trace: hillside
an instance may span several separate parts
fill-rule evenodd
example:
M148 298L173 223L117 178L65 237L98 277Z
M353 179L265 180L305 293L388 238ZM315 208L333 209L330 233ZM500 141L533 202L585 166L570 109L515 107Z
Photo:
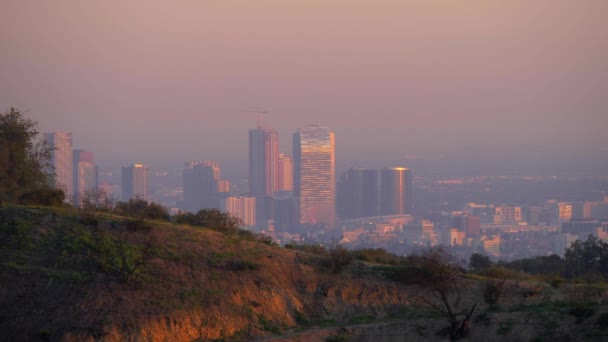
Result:
M100 340L109 341L142 340L192 341L264 339L282 341L390 341L395 339L444 340L448 338L437 334L447 323L423 305L417 304L413 296L421 289L386 279L382 271L391 267L356 261L339 270L323 267L323 256L308 252L281 248L247 236L158 221L140 221L112 215L103 216L96 222L87 224L78 211L66 209L23 207L0 207L0 327L3 340L63 340L67 341ZM491 279L468 276L462 300L462 309L477 304L469 340L539 341L546 340L602 340L608 336L608 326L601 326L601 317L608 316L608 296L604 285L565 284L560 287L533 281L518 281L516 287L501 299L500 305L488 306L483 299L484 287Z
M124 217L106 217L93 227L82 224L77 213L67 210L42 208L6 207L0 209L2 249L0 253L0 302L3 308L0 319L0 327L9 339L49 339L80 340L87 338L110 340L138 339L203 340L230 337L243 339L279 333L300 323L309 324L347 320L358 315L386 316L408 305L407 292L396 284L378 280L353 279L317 271L313 267L315 256L223 234L210 230L157 222L141 227Z

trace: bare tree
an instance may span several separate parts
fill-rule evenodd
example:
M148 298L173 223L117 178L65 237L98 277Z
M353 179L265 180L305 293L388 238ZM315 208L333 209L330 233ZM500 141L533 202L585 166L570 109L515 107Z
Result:
M461 306L462 302L462 294L465 287L462 275L462 262L448 252L442 247L435 247L427 249L418 255L408 257L417 269L417 275L413 282L419 285L418 290L414 296L415 301L427 306L442 316L449 324L448 330L451 339L454 340L464 337L469 329L470 319L477 305L473 305L470 310L464 313L464 318L458 318L463 315Z

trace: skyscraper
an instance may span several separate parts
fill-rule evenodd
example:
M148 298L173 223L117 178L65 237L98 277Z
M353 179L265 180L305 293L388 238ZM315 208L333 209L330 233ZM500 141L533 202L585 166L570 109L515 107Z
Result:
M293 161L291 157L282 153L279 155L278 166L279 179L278 184L277 191L289 191L289 192L293 191Z
M73 150L73 178L74 202L77 206L82 199L84 194L88 191L94 190L98 188L98 168L94 161L94 155L91 151L83 150Z
M379 215L380 194L380 179L378 170L370 169L363 169L351 168L342 175L341 179L339 199L340 217L346 219L377 216Z
M249 175L250 195L256 198L256 204L257 220L258 226L263 226L268 219L273 219L269 205L272 201L272 197L279 188L279 139L278 132L271 128L258 126L256 129L249 129Z
M257 197L272 196L277 190L279 183L279 174L278 170L279 162L279 141L278 132L272 128L259 127L249 130L249 182L251 195Z
M335 141L334 134L327 127L312 125L300 129L293 135L294 181L294 196L297 208L296 213L299 217L297 221L301 224L326 224L330 227L335 226Z
M385 168L381 170L381 215L401 215L411 213L413 207L412 204L412 179L411 172L408 168L402 167L394 167L390 168Z
M73 167L72 144L72 133L62 132L56 132L52 133L45 133L45 139L51 148L53 149L51 153L51 162L53 166L55 175L55 181L57 186L65 192L66 199L73 195Z
M149 200L149 167L141 164L133 164L126 167L122 167L122 200L127 201L133 198L140 198L144 200Z
M224 197L228 197L230 186L229 181L221 179L221 170L217 161L192 161L185 163L185 167L183 171L183 189L184 193L182 209L193 212L197 212L201 209L205 209L220 208L220 200Z

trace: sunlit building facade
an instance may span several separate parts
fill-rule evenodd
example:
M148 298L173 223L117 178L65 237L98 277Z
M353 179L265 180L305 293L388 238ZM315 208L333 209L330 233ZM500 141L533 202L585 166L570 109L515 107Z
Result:
M52 148L51 155L51 162L54 170L55 178L55 182L58 187L63 190L67 199L73 195L73 160L72 137L72 133L66 132L55 132L51 133L45 133L45 139L48 145Z
M400 215L412 213L413 208L412 179L411 171L407 168L403 167L392 167L390 168L385 168L381 170L381 204L380 209L382 215Z
M296 202L298 221L301 225L312 224L324 224L331 228L335 226L335 203L336 195L335 172L335 134L327 127L312 125L300 129L293 135L294 183L294 198Z
M291 157L282 153L279 154L278 167L278 174L279 174L277 191L280 192L286 191L289 192L293 191L293 161Z
M98 189L98 167L94 161L94 156L93 152L85 150L73 150L73 188L74 204L79 205L83 197L88 191L92 191Z
M229 198L222 199L220 203L220 210L230 214L237 218L241 221L242 226L247 227L254 227L256 224L256 199L253 197L227 197Z
M122 200L127 201L133 198L137 198L145 200L149 200L150 193L149 192L149 177L150 167L142 164L133 164L126 167L122 167Z

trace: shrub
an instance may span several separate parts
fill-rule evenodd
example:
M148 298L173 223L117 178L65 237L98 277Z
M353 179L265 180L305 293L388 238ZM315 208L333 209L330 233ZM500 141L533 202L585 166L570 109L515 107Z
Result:
M554 288L560 288L563 283L564 282L562 278L558 277L559 278L555 278L551 280L550 280L549 284Z
M324 258L321 265L328 269L333 273L338 273L352 262L353 258L347 249L339 245L333 245L329 251L329 255Z
M497 304L499 300L516 286L516 283L512 281L505 279L500 280L490 280L486 283L484 291L484 301L489 305L493 305Z
M587 305L577 305L569 310L569 314L575 317L576 319L576 323L579 324L581 323L588 318L594 315L595 314L595 310L589 306Z
M119 215L142 219L151 219L167 221L170 221L170 216L166 208L159 204L152 202L148 202L139 198L131 199L127 202L118 202L114 210L115 213Z
M597 320L596 323L597 326L602 329L608 329L608 312L605 312L600 315Z
M62 206L65 199L65 195L62 190L48 187L36 189L23 193L18 200L19 204L28 205L60 206Z

